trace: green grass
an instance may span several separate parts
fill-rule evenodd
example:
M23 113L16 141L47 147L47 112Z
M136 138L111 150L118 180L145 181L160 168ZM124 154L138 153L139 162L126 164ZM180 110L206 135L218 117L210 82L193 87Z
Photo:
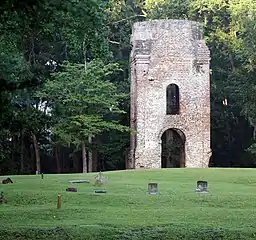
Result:
M44 175L44 180L39 176L10 176L15 183L7 185L0 185L0 187L9 203L0 205L0 229L4 231L0 232L0 239L144 239L255 239L256 212L256 170L252 169L161 169L157 170L117 171L103 173L109 179L102 188L107 190L107 194L95 195L92 190L100 188L92 186L95 173L89 174L78 174ZM196 180L207 180L209 184L209 194L200 195L195 193ZM152 181L159 183L160 195L147 195L147 184ZM69 180L89 179L92 183L70 184ZM56 209L58 192L62 197L62 204L61 209ZM66 192L66 187L77 186L78 193Z

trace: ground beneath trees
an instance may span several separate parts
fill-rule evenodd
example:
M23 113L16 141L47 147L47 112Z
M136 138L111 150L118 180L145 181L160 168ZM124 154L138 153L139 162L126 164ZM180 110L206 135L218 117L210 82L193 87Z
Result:
M137 170L108 172L103 174L108 178L106 184L102 187L93 186L94 178L97 173L85 174L71 174L45 175L43 180L40 175L35 176L10 176L14 183L6 185L0 184L0 191L3 191L8 203L0 205L0 239L138 239L255 239L256 233L254 226L256 225L255 211L256 203L256 174L254 169L162 169L158 170ZM209 193L201 195L195 193L196 180L207 180L209 187ZM160 195L147 195L147 186L148 182L158 182ZM70 184L69 180L88 179L91 183ZM65 192L66 188L76 186L79 192ZM57 194L61 194L61 209L57 209ZM106 194L94 194L95 189L106 189ZM5 177L0 177L2 181Z

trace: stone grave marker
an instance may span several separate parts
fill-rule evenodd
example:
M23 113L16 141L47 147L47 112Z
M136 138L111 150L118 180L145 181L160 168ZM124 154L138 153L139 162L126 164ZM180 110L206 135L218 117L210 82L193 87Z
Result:
M100 186L104 185L105 181L106 183L106 177L102 174L104 173L100 172L95 176L95 181L94 185L96 186Z
M11 180L12 179L8 177L8 178L2 180L2 184L11 184L14 182Z
M197 185L196 192L199 193L208 193L208 182L206 181L197 181Z
M58 194L57 199L57 209L60 209L61 207L61 196L62 195Z
M159 194L158 187L158 183L148 183L148 193L151 195Z
M106 190L94 190L94 193L106 193Z
M5 199L3 191L1 191L0 196L0 204L2 204L7 203L7 200Z
M72 180L68 182L72 183L88 183L91 181L87 180Z
M73 187L70 187L65 190L68 192L77 192L77 188Z

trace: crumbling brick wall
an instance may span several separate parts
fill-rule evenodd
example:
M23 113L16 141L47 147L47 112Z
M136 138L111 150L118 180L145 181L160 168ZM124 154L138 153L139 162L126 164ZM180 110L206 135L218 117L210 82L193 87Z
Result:
M210 53L202 37L202 33L198 23L192 21L182 20L154 20L152 21L134 23L131 40L132 47L131 58L131 127L137 132L131 136L130 168L161 168L161 136L168 128L177 129L185 135L185 167L207 167L211 153L210 144L210 92L209 69ZM175 84L179 87L180 105L180 110L178 115L166 115L166 89L169 84Z

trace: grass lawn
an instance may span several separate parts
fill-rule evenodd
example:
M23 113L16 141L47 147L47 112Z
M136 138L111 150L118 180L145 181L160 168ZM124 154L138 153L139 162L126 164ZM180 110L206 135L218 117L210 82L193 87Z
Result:
M8 203L0 205L0 239L112 239L242 239L256 239L256 169L159 169L157 170L135 170L108 172L104 173L108 180L106 184L101 188L93 186L95 173L87 174L73 174L45 175L43 180L40 175L10 176L14 183L6 185L0 184L0 191L3 191ZM209 185L209 194L195 194L196 180L207 180ZM147 186L148 182L158 182L160 195L147 195ZM90 180L91 183L70 184L69 180L83 179ZM93 189L107 189L107 194L94 194ZM61 209L57 209L57 196L59 192L62 197ZM65 188L74 186L78 188L78 192L66 192ZM7 177L1 176L0 180Z

